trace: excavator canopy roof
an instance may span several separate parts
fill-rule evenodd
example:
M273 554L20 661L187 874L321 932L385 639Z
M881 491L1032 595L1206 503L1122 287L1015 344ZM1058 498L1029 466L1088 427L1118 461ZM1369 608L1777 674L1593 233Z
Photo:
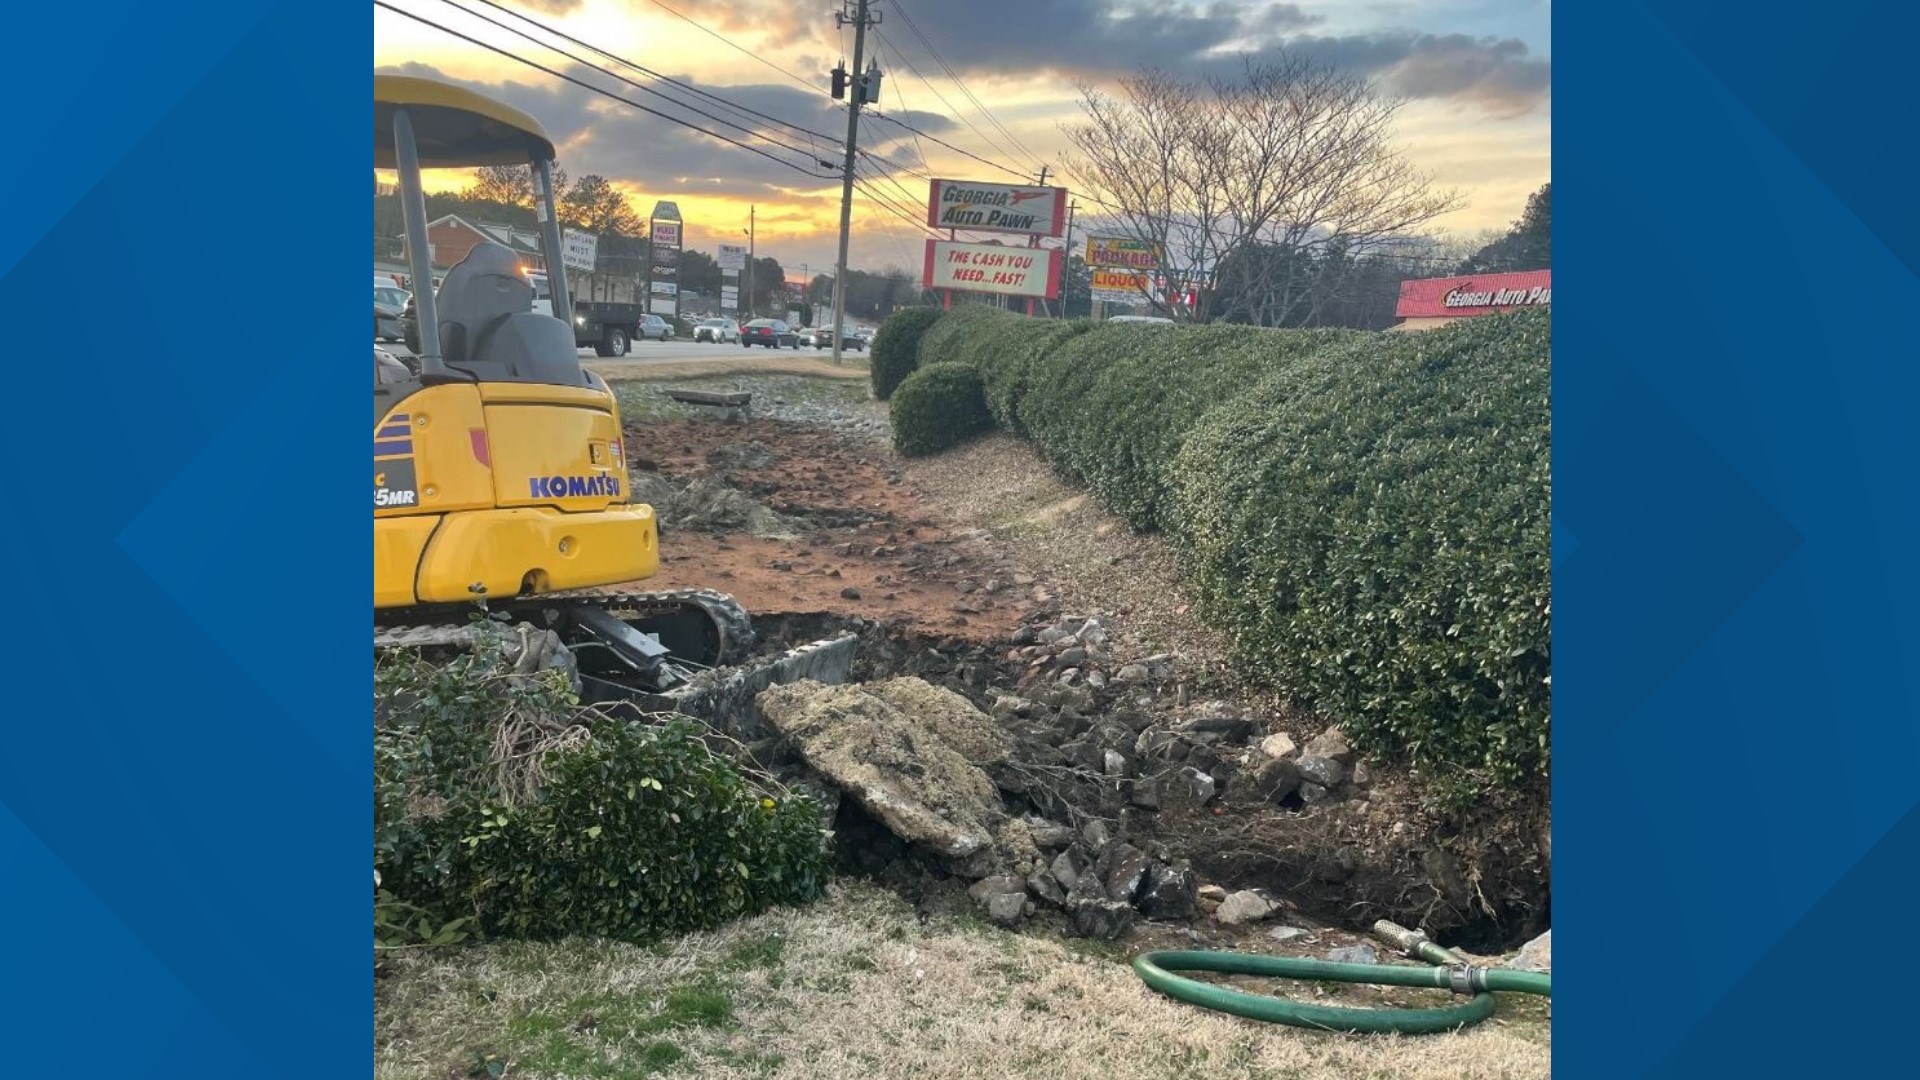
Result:
M411 116L420 163L422 168L460 168L490 165L524 165L536 159L551 160L556 156L553 144L539 123L523 112L465 88L433 80L398 75L374 75L375 120L374 167L396 168L393 116L397 107L405 107Z

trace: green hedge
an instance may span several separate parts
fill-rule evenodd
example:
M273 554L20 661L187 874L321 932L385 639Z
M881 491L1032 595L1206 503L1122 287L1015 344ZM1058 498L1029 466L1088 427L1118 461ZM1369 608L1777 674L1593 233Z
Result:
M431 926L466 917L484 934L524 938L595 935L638 941L715 925L774 905L805 902L822 894L831 868L817 811L808 800L757 782L701 742L702 727L688 719L618 720L578 709L562 679L513 676L501 641L442 666L406 659L376 665L375 800L376 939L382 906L428 917Z
M1233 326L1200 326L1170 332L1165 327L1137 326L1117 339L1108 355L1074 383L1082 387L1065 410L1057 410L1049 429L1054 455L1110 509L1138 529L1180 530L1182 522L1166 514L1171 469L1189 433L1208 412L1244 394L1263 379L1308 368L1330 347L1354 335L1337 331L1275 331Z
M918 365L919 347L922 334L942 318L943 312L936 307L906 308L889 317L876 332L872 346L870 374L874 397L878 400L888 400L896 388Z
M986 407L982 380L978 372L966 364L944 363L925 366L911 374L894 393L890 412L894 446L905 456L924 456L944 451L972 436L992 428L992 418Z
M997 326L1006 325L1023 317L989 304L963 304L946 313L919 337L918 367L941 362L965 362L960 353L982 334Z
M1377 335L1321 354L1305 371L1280 371L1236 401L1212 412L1187 441L1174 465L1173 517L1186 523L1179 539L1205 608L1233 632L1239 665L1344 726L1359 746L1423 765L1474 771L1498 783L1520 784L1542 773L1550 760L1550 315L1532 314L1467 320L1431 333Z
M1026 433L1017 413L1026 394L1033 366L1061 344L1092 329L1096 324L1090 319L1067 321L1035 319L1001 312L1000 318L987 321L956 343L950 358L975 368L982 376L988 408L997 426L1024 437Z
M1474 319L1436 332L1404 334L1070 323L1030 319L983 307L942 317L920 340L921 364L957 362L981 372L989 413L1000 426L1032 440L1057 473L1087 488L1137 528L1164 530L1179 549L1207 610L1233 634L1241 667L1343 725L1363 747L1413 761L1516 784L1548 762L1550 574L1548 570L1550 314Z

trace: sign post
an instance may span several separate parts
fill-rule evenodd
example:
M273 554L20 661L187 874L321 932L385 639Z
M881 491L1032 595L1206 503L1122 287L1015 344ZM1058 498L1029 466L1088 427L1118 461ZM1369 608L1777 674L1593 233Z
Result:
M675 317L677 310L678 263L682 244L682 220L676 204L668 201L656 202L649 221L650 253L647 310L670 320Z
M717 261L722 274L723 281L721 290L720 305L722 311L731 313L739 311L739 291L738 282L741 271L745 268L748 257L748 247L735 244L719 244Z

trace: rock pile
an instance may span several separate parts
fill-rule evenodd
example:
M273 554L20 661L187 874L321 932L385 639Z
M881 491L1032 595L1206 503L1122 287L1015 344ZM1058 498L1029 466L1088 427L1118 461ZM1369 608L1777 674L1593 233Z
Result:
M857 685L825 686L807 681L768 689L757 697L757 708L767 724L812 774L805 786L834 803L847 797L909 850L951 874L974 882L968 893L995 923L1012 926L1033 914L1041 903L1064 910L1075 933L1107 939L1123 934L1137 918L1181 920L1194 914L1197 882L1190 863L1131 843L1099 818L1087 818L1079 829L1039 816L1014 817L1005 812L1000 793L1027 788L1026 773L1012 763L1012 741L999 724L957 694L913 677ZM752 750L759 760L779 760L776 749L758 745Z

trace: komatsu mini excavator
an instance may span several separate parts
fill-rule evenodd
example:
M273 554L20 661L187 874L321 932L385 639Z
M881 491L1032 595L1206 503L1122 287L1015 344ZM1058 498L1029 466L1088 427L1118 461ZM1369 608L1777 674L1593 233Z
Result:
M702 590L584 593L651 578L660 566L654 510L630 500L623 434L616 398L607 383L581 365L572 326L533 309L533 289L508 247L484 242L448 271L438 289L416 290L418 370L376 356L373 430L375 648L459 648L472 642L475 601L496 617L552 631L571 654L585 701L676 700L712 671L745 660L754 642L749 615L727 595ZM421 169L513 164L531 166L545 264L561 267L562 236L552 188L553 144L534 118L462 87L420 78L375 75L375 166L397 170L412 281L433 282ZM730 672L731 695L798 677L841 682L852 660L853 637L810 645L759 667ZM571 311L564 273L553 273L551 311Z

